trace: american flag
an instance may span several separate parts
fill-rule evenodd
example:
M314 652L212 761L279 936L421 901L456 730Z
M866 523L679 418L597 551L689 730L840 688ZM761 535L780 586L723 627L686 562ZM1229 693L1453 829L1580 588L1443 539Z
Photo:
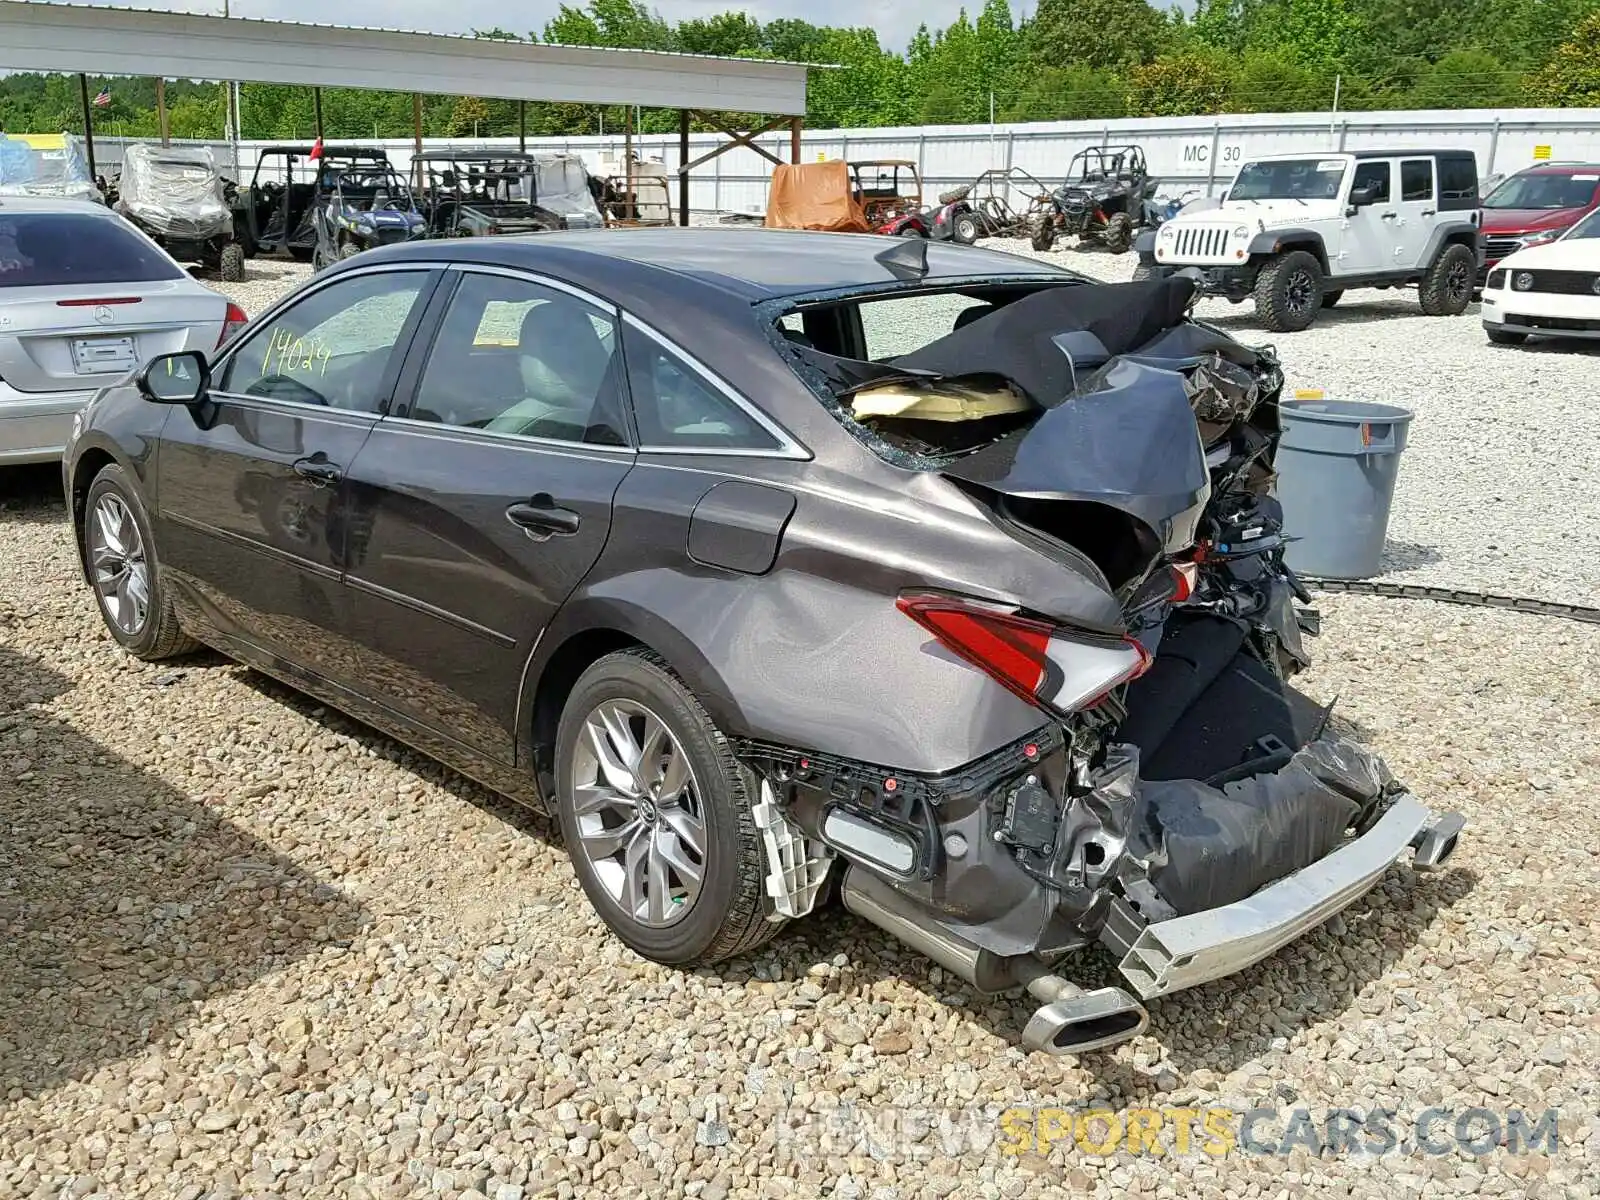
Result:
M109 88L102 88L94 97L92 103L96 107L108 107L111 103L112 97Z

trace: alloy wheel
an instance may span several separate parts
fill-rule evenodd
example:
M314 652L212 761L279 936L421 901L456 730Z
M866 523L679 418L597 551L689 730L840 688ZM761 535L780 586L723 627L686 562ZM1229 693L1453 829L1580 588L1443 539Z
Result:
M599 704L587 716L573 756L571 791L579 844L606 895L633 921L650 928L666 928L686 916L700 893L706 867L707 832L704 807L692 767L680 741L654 712L632 700L612 699Z
M135 636L142 630L148 617L150 598L149 568L138 526L126 502L115 493L106 493L97 501L88 533L90 563L94 586L104 611L113 624L126 635Z
M1309 273L1302 270L1294 272L1288 279L1285 290L1285 305L1292 313L1301 314L1311 307L1314 282Z
M1464 304L1469 301L1472 288L1474 271L1470 269L1464 264L1458 262L1452 266L1446 278L1446 293L1452 304Z

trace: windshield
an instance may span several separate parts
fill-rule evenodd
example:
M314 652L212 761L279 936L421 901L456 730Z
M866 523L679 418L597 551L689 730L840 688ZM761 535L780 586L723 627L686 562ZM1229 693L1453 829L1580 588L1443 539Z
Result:
M88 214L40 213L6 215L0 207L0 286L62 287L80 284L132 283L183 278L184 272L155 246L131 230L118 218Z
M1228 193L1229 201L1284 199L1332 199L1337 197L1347 163L1342 159L1322 159L1309 158L1248 163L1240 171Z
M532 161L516 159L463 159L428 164L428 180L430 188L459 191L463 199L485 203L506 204L532 204L536 202L535 187L536 166Z
M1591 238L1600 238L1600 208L1592 210L1579 220L1567 233L1562 240L1571 240Z
M1578 207L1589 207L1600 184L1600 170L1590 172L1563 174L1520 174L1505 180L1481 202L1486 209L1532 209L1553 210Z
M340 200L345 207L367 211L385 209L406 210L413 206L408 186L402 177L390 167L357 167L344 170L336 176Z

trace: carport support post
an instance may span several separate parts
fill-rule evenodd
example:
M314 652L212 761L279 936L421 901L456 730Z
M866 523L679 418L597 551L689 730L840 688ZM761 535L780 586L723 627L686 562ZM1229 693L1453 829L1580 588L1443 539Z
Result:
M519 152L526 153L526 100L518 100L518 126Z
M679 118L679 163L678 190L679 224L684 227L689 226L689 201L690 181L687 165L689 160L690 132L690 112L686 109L680 109Z
M313 89L315 129L315 136L318 141L323 138L323 119L321 89L318 87Z
M797 116L790 121L790 160L792 164L799 164L801 160L803 117Z
M87 163L90 176L92 180L97 178L92 125L92 109L85 74L80 73L79 77Z
M165 78L156 78L156 95L159 131L162 147L170 146L170 138L169 121L165 98Z
M422 101L420 93L412 93L412 107L414 142L413 166L414 188L419 192L423 190L423 165L420 160L423 148Z

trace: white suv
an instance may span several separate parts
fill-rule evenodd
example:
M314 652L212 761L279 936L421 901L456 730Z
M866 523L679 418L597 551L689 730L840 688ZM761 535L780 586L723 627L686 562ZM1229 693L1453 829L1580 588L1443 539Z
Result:
M1430 315L1459 315L1470 303L1482 254L1476 158L1471 151L1359 151L1351 153L1273 155L1245 162L1217 208L1179 215L1137 239L1140 263L1134 278L1148 278L1190 268L1201 276L1203 294L1223 296L1236 303L1253 297L1261 324L1280 333L1308 328L1321 310L1336 303L1346 288L1418 286L1421 311Z

